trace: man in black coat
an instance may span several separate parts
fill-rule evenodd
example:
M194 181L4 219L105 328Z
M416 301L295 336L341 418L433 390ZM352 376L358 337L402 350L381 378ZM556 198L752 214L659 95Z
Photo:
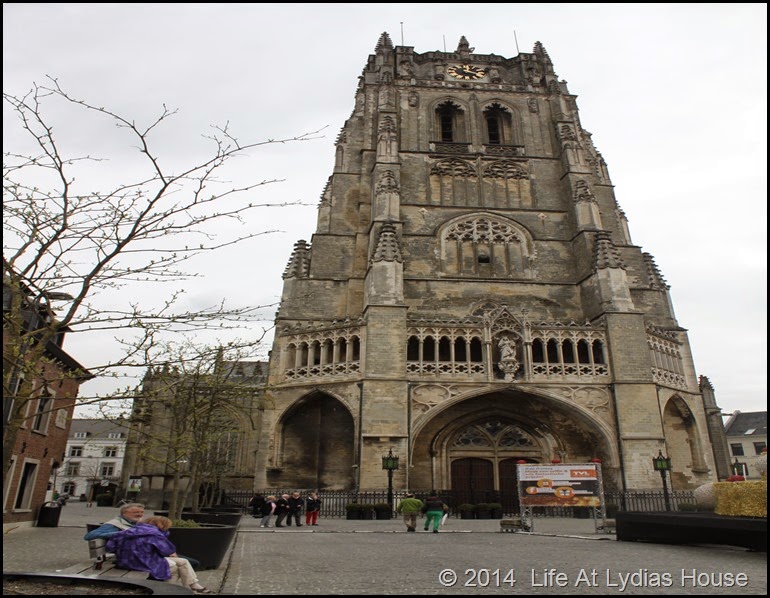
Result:
M288 504L289 494L284 494L275 501L276 507L275 511L276 517L275 528L284 527L283 522L286 518L289 513L289 509ZM290 524L290 521L286 524Z
M293 517L296 525L298 527L302 526L301 520L301 514L305 504L303 499L298 491L294 491L288 499L288 514L287 525L290 526Z

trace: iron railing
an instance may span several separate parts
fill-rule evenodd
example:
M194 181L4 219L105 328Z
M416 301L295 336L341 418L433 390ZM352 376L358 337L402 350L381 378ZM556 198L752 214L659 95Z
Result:
M618 510L629 511L665 511L667 506L663 491L604 491L605 505L614 505ZM682 490L684 491L669 491L669 500L672 511L680 511L692 510L696 507L697 502L692 491Z
M453 516L459 516L459 504L500 503L503 507L503 516L519 515L518 497L507 493L503 494L496 491L478 491L440 490L435 493L445 503L449 506ZM345 517L347 512L346 505L351 503L366 504L387 503L387 490L364 491L358 492L354 490L322 490L317 492L321 501L321 517ZM663 491L604 491L605 503L611 516L615 510L641 511L666 511ZM533 514L538 517L586 517L588 512L586 508L556 507L536 507ZM696 506L696 502L692 491L673 491L669 493L671 510L691 510ZM241 507L248 511L248 503L253 494L251 491L232 490L223 492L221 504ZM258 491L264 496L288 494L298 490L304 498L313 489L283 488L270 488ZM393 491L394 507L404 496L404 491ZM430 495L430 491L415 491L416 497L424 499Z

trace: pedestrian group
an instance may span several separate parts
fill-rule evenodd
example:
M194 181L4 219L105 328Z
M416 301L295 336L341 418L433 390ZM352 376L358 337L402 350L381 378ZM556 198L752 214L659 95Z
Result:
M303 509L305 513L305 525L312 526L318 526L318 518L321 506L321 501L316 492L311 492L305 500L297 490L290 494L282 494L279 498L272 494L266 497L257 493L250 499L249 504L252 509L252 517L261 518L260 527L265 528L271 527L270 522L272 517L275 516L274 527L278 528L291 526L293 520L296 527L304 526L301 521Z

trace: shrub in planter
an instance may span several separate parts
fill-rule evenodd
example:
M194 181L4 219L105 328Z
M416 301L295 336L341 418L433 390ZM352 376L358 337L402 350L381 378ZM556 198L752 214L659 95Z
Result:
M489 503L480 503L476 505L476 519L491 519L491 511Z
M501 503L490 503L488 504L490 511L492 519L502 519L503 512L503 508Z
M458 506L458 510L460 514L461 519L475 519L476 506L472 504L465 503Z
M193 521L199 523L210 523L239 526L242 515L238 513L197 512L183 511L181 514L181 520L188 521ZM168 511L154 511L154 515L168 517Z
M376 520L382 520L391 519L393 514L392 508L389 503L378 503L374 505L374 509L376 514Z
M173 527L182 528L199 528L202 526L199 522L189 519L175 519L171 521Z
M361 504L357 503L350 503L345 506L346 512L346 520L360 520L362 511L361 510Z
M375 519L376 517L375 505L373 504L363 503L365 504L361 504L361 519L368 520Z

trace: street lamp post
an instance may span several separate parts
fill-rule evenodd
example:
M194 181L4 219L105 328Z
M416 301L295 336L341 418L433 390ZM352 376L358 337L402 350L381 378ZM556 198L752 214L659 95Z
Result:
M671 508L668 489L666 481L666 473L671 470L671 458L663 456L661 449L657 457L653 457L653 465L655 470L660 472L663 488L664 500L666 511L671 511Z
M399 459L398 455L393 455L392 448L390 448L388 454L382 457L382 469L388 471L388 484L387 501L391 506L391 510L393 505L393 472L398 469Z
M58 461L54 460L51 467L53 474L53 487L52 489L54 496L57 492L57 474L60 467L60 463Z

